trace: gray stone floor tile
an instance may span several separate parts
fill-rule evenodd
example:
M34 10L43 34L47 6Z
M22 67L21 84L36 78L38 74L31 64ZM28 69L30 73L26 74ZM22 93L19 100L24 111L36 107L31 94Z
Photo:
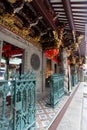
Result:
M82 125L81 130L87 130L87 98L84 98L83 101L83 106L82 119Z
M61 121L56 130L81 130L81 123L82 113L82 109L83 97L83 93L84 83L81 83L77 91L70 104L68 108ZM84 118L85 121L84 121L87 125L87 120ZM86 129L82 129L83 130L87 130L87 127ZM87 109L86 112L87 114ZM86 103L87 105L87 102Z

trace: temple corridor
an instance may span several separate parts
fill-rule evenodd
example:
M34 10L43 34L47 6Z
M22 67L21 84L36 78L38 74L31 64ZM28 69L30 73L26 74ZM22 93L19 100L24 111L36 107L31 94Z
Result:
M80 83L74 87L72 93L69 95L64 95L63 97L56 108L54 109L47 107L46 108L46 104L48 97L43 98L37 102L37 113L36 120L37 118L36 126L36 130L86 130L87 128L87 113L86 115L87 111L87 84L86 82L82 82ZM85 94L86 96L83 95Z

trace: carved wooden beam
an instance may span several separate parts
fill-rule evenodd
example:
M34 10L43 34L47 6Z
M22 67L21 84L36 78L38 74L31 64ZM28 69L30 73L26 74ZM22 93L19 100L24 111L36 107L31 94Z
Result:
M45 6L43 2L40 0L33 0L33 2L32 0L33 4L36 8L41 14L50 27L54 30L58 31L57 26L53 23L53 19L52 15L48 13L48 11Z

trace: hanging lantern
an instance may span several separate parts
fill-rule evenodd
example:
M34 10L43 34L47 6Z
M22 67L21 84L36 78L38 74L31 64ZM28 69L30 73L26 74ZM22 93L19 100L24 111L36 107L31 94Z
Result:
M50 49L52 50L48 50L45 52L45 56L51 59L57 55L58 55L59 51L58 49Z
M2 52L11 51L12 46L10 44L8 45L4 45L2 49Z
M5 57L9 57L9 58L13 56L14 55L22 54L23 52L23 50L21 49L14 49L16 50L4 51L3 50L2 56Z

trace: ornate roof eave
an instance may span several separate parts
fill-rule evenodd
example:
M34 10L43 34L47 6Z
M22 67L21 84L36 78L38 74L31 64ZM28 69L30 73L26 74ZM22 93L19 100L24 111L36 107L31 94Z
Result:
M1 32L13 37L14 38L24 43L25 44L29 45L29 43L30 43L35 46L41 50L42 50L42 48L40 44L35 41L34 40L33 38L29 37L28 38L22 35L21 36L19 32L11 31L11 29L5 25L0 23L0 28Z

